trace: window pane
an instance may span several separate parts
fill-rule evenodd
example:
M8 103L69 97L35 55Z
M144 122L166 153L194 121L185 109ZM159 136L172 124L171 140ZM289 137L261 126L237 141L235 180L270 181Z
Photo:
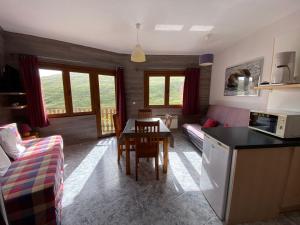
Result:
M62 71L57 70L39 69L39 74L40 74L42 90L44 99L46 106L46 110L48 114L59 114L66 113L65 105L64 92L62 76Z
M73 111L74 113L85 112L90 112L92 111L91 102L90 83L89 78L89 74L87 73L70 72L70 81L71 85L72 99Z
M159 76L151 77L150 75L149 80L149 105L164 105L165 91L165 77L163 76Z
M99 86L100 90L99 91L100 95L101 113L101 122L102 134L114 133L113 117L113 113L114 115L116 112L116 107L115 86L115 78L114 76L106 75L99 75Z
M172 105L182 105L183 99L183 93L184 81L184 77L178 76L171 76L170 79L169 100L169 104Z

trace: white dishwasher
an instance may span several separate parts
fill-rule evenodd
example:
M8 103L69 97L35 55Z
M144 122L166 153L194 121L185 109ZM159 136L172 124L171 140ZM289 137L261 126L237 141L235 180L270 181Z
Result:
M221 220L225 220L225 214L229 181L231 163L231 159L230 148L222 143L218 141L206 134L205 134L203 146L202 161L202 167L201 174L200 187L205 197L217 215Z

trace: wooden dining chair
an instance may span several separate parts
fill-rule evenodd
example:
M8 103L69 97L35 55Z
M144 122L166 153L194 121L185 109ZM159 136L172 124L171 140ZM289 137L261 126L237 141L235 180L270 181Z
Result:
M113 123L114 121L115 132L117 140L117 146L118 152L117 150L118 158L118 163L120 162L120 158L123 152L124 150L125 152L125 143L121 140L122 130L121 122L119 114L113 114ZM135 141L134 140L130 140L129 143L131 152L135 150L134 145L135 145Z
M151 118L152 116L152 109L139 109L138 114L138 118Z
M135 132L138 134L136 138L136 180L138 180L138 173L139 159L142 158L155 158L155 162L156 178L158 181L159 177L158 159L159 153L159 121L135 121Z
M166 114L165 117L165 121L164 121L167 128L170 129L171 129L172 119L173 121L173 116L169 114Z

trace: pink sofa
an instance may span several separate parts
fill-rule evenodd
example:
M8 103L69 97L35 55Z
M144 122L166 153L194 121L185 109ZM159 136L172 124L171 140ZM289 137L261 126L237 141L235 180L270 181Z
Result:
M206 118L211 118L218 121L219 122L219 126L224 126L226 123L226 126L231 127L243 127L248 126L249 120L249 115L250 113L248 109L245 109L225 106L217 105L210 105L207 113L201 124L200 120L199 123L188 124L184 124L183 126L183 130L184 132L192 143L201 151L202 151L202 144L204 136L204 134L201 129L202 125Z

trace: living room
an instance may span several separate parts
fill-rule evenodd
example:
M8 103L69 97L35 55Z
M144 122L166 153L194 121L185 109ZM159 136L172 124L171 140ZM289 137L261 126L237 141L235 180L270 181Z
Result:
M40 2L30 0L25 3L16 1L2 1L0 9L0 63L1 67L0 102L1 198L1 213L0 224L208 224L300 224L300 185L296 175L300 172L299 160L300 138L297 115L300 110L299 60L300 48L300 3L294 0L282 1L193 1L189 3L176 1L145 1L117 2L93 1L88 4L80 1ZM141 140L137 134L142 122L152 123L158 122L155 156L143 156ZM9 144L8 135L16 134L14 148ZM279 129L279 123L284 123L284 132ZM225 151L213 150L223 146ZM293 118L294 127L288 124ZM226 156L219 152L230 152Z

